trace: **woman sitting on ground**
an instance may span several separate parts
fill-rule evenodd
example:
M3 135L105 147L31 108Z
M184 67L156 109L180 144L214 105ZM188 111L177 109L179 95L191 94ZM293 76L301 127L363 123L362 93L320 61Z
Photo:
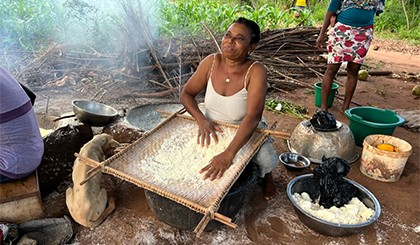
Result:
M40 133L36 116L30 99L22 87L4 68L0 66L0 183L5 183L24 178L34 172L40 164L44 150L43 140Z
M256 49L260 38L260 30L258 25L253 21L244 18L240 18L231 24L221 42L221 53L211 54L203 60L187 83L181 94L181 102L187 110L195 119L199 127L198 134L198 144L209 147L212 138L217 144L218 139L215 131L222 132L212 121L236 124L240 125L234 138L226 150L212 158L208 165L201 169L201 173L205 172L203 179L220 179L225 171L229 168L235 155L252 136L256 128L269 128L262 116L267 88L267 74L263 64L249 59L249 54ZM256 163L259 169L259 175L264 181L264 196L267 200L273 198L277 193L271 173L278 165L278 157L271 143L271 139L264 143L257 154L251 160ZM204 108L200 109L195 97L206 88Z

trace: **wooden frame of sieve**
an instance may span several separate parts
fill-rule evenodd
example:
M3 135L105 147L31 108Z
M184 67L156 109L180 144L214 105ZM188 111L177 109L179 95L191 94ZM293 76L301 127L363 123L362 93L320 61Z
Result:
M122 179L167 198L187 207L196 212L204 214L204 216L194 230L198 238L212 218L235 229L237 224L232 223L231 219L221 214L217 213L221 202L247 165L252 158L271 133L285 138L291 134L275 131L258 129L241 149L242 154L239 156L237 161L227 170L222 178L218 180L217 188L209 188L206 193L192 193L197 195L187 197L182 193L186 186L176 186L177 191L169 191L163 186L158 186L145 176L134 174L130 166L134 164L139 165L135 156L153 154L162 144L163 140L175 132L177 127L182 127L188 124L196 124L193 117L182 115L177 112L175 112L160 124L127 147L113 156L100 163L80 155L76 153L75 155L85 163L93 168L88 173L89 177L80 184L83 184L100 171ZM238 129L238 125L215 122L218 125L227 129L234 130ZM203 202L203 199L208 200Z

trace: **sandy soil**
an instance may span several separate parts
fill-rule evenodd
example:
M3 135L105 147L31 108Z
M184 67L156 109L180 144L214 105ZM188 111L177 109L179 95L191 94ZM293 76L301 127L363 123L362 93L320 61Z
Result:
M147 204L143 190L135 185L108 175L103 175L103 181L108 193L116 199L116 210L99 226L92 229L86 228L74 223L74 237L69 243L74 244L417 244L420 240L420 147L419 134L399 126L394 132L394 136L404 139L412 145L413 149L400 180L392 183L382 182L368 178L359 171L360 159L351 164L351 171L347 177L363 185L375 195L380 203L382 212L378 220L372 225L349 237L331 237L320 234L308 228L299 220L286 194L286 186L294 177L311 172L315 164L303 171L293 172L280 165L273 172L275 183L279 193L277 197L269 201L264 200L261 189L261 180L257 181L248 191L245 204L236 217L231 217L238 226L235 230L226 226L204 233L197 238L193 231L181 231L158 220L153 214ZM370 70L392 71L395 75L381 76L372 76L366 81L359 81L353 101L352 107L359 105L366 106L376 106L384 109L413 111L420 108L419 98L410 93L414 85L419 84L420 64L420 56L403 53L397 53L379 49L379 51L369 51L366 64ZM96 99L121 111L128 111L135 106L150 103L150 100L129 96L130 86L123 84L118 87L108 88L105 93L97 94L100 88L96 85L86 88L76 86L66 87L66 93L61 89L37 90L36 112L40 114L48 113L57 116L72 111L71 100L76 98L91 99L96 95ZM65 204L65 189L73 184L66 179L52 191L43 194L43 204L46 217L62 217L69 214ZM306 94L306 89L300 88L287 93L282 93L270 90L266 99L274 98L289 101L308 107L311 117L317 108L314 104L314 94ZM270 125L277 121L276 130L291 133L300 122L299 119L266 111L264 115ZM350 119L339 113L341 99L336 99L330 111L338 121L348 124ZM289 151L285 140L275 139L274 145L278 154ZM304 81L309 84L317 83L319 78L311 78ZM343 97L344 88L340 85L338 97ZM345 77L337 77L341 82L345 83ZM358 152L362 153L362 148L357 146ZM177 99L168 99L163 101L177 101Z

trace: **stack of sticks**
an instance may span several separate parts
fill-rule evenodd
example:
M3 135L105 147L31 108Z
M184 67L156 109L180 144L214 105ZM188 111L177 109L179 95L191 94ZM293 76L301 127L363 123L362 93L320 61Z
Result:
M178 96L182 88L194 72L199 64L206 56L219 51L221 35L209 38L197 37L162 39L153 39L148 32L144 32L142 37L148 41L134 49L125 49L117 53L102 54L91 48L91 52L79 51L77 47L66 45L54 45L42 53L37 53L38 57L17 73L18 80L32 87L47 87L69 85L82 85L93 81L97 84L108 84L107 88L112 85L126 83L135 85L132 95L136 97L165 97ZM295 87L312 87L312 84L306 84L298 79L303 77L316 76L323 74L326 68L326 61L320 55L326 52L326 50L318 50L315 45L319 29L312 27L295 27L262 32L259 47L251 54L251 58L260 61L266 66L268 73L268 82L280 89L289 90Z

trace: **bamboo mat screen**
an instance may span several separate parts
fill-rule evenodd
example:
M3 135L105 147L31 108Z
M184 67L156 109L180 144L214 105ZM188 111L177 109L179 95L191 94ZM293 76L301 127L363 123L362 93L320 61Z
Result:
M248 163L267 138L267 134L262 131L256 131L251 138L236 155L230 168L226 171L221 179L212 181L202 180L203 174L198 173L200 169L206 165L213 156L223 151L236 133L238 125L217 123L224 131L219 135L219 144L212 142L209 148L203 147L197 144L197 137L198 127L193 118L175 113L141 138L117 154L103 162L105 172L128 181L179 203L197 212L204 213L211 211L217 212L221 202Z

